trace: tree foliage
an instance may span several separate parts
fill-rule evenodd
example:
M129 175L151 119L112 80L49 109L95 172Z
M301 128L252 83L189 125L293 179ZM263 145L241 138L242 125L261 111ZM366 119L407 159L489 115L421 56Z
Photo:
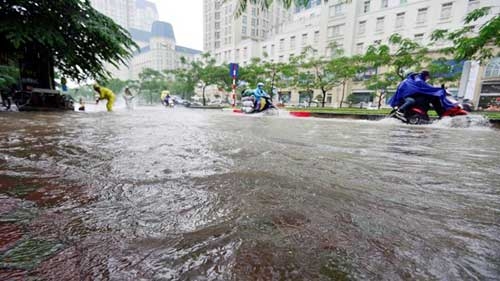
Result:
M492 7L483 7L472 11L464 18L464 26L456 30L452 31L441 29L437 29L432 33L431 38L434 41L447 40L452 42L453 47L444 48L442 51L447 54L452 54L456 60L478 60L482 62L497 54L493 53L500 47L500 15L494 15L492 17L479 27L479 32L474 33L475 28L478 20L488 15Z
M249 4L254 5L258 7L263 10L268 10L272 4L276 2L281 5L285 8L288 9L293 6L300 7L306 7L311 4L313 0L275 0L277 1L271 0L238 0L236 14L240 15L245 12ZM353 0L338 0L337 3L348 3Z
M166 78L164 74L158 71L149 68L145 68L139 75L139 87L140 91L138 93L147 103L152 104L159 100L160 95L162 91L167 89L167 82Z
M21 56L26 47L42 51L53 58L53 64L63 76L77 80L83 80L87 78L105 79L109 77L109 73L104 69L104 62L116 66L125 62L131 57L132 53L137 46L132 40L128 32L110 19L91 7L90 0L45 0L41 1L25 0L9 0L0 2L0 36L2 44L0 49L16 56Z

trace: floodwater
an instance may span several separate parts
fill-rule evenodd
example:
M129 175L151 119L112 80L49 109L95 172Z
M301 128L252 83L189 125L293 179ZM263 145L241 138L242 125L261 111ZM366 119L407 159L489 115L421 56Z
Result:
M499 280L500 274L500 130L483 127L454 129L443 126L406 126L397 122L245 116L227 112L139 107L132 111L69 113L0 113L0 280L388 280Z

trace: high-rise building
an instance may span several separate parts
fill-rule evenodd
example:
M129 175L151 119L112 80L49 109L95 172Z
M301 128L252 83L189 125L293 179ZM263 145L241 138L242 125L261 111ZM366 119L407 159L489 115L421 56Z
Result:
M129 31L134 41L138 44L140 48L129 61L127 65L122 65L118 68L111 66L108 67L114 77L123 80L137 79L139 75L145 68L149 68L160 71L175 69L181 67L180 58L183 57L188 61L194 60L197 55L201 54L201 51L176 45L174 30L171 24L166 22L158 21L158 13L155 3L145 0L91 0L93 7L111 18L116 22Z

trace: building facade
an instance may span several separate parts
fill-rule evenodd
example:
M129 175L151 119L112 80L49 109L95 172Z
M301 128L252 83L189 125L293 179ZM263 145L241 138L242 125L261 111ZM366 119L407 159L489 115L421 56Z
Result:
M270 61L285 62L302 51L305 46L312 46L316 56L330 57L332 53L332 43L344 50L345 55L363 54L370 45L387 43L392 34L397 33L427 46L431 51L446 47L449 42L437 42L431 45L430 38L432 31L436 29L445 29L452 30L461 28L466 14L476 8L488 6L492 7L490 15L497 15L499 11L499 2L494 0L353 0L349 2L334 0L313 0L308 8L295 9L282 13L278 19L279 24L273 26L272 31L265 32L259 37L252 37L246 41L241 29L244 19L240 16L224 26L232 31L232 36L239 39L230 44L216 45L213 34L220 31L222 35L224 30L212 28L219 26L205 19L205 49L213 54L219 63L235 62L244 65L254 56ZM349 83L347 92L369 96L374 92L364 89L362 83ZM339 106L341 89L334 89L327 94L327 101L330 106ZM290 95L290 103L299 103L303 100L298 89L282 90ZM486 67L472 67L473 72L477 70L476 80L482 81ZM480 85L470 89L470 83L468 92L473 91L476 102L480 94ZM217 0L205 0L205 9ZM477 22L477 28L488 19L487 17ZM235 1L227 1L225 5L235 5ZM245 16L252 15L252 10L247 9ZM270 8L271 13L278 8ZM459 91L464 97L466 92ZM492 87L485 87L489 92ZM486 82L491 83L491 78Z
M145 0L91 0L93 7L111 18L116 22L129 31L133 40L138 44L140 48L129 61L127 65L122 65L117 68L110 65L108 68L114 77L123 80L136 80L144 69L148 68L160 71L177 69L175 68L183 67L180 62L182 56L188 61L194 60L202 52L193 49L177 45L175 38L174 30L171 24L166 22L158 21L158 13L155 3Z

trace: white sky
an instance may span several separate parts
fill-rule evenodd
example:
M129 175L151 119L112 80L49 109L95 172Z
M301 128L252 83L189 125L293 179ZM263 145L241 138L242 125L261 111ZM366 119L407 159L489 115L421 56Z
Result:
M202 0L152 0L152 2L156 3L160 20L171 23L173 27L176 40L176 44L181 46L199 50L203 50L203 4Z

